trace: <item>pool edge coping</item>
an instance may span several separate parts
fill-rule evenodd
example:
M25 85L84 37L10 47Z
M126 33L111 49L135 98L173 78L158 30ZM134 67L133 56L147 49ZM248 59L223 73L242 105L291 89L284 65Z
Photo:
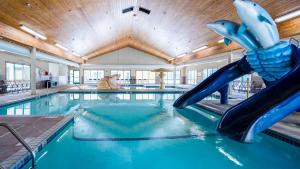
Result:
M53 126L47 130L41 135L36 138L32 141L29 142L30 147L35 147L33 151L36 153L40 152L44 147L48 144L58 135L59 135L62 130L66 128L69 124L73 122L76 115L76 113L72 114L70 114L66 116L61 120ZM0 164L5 169L19 169L25 166L31 159L30 153L24 148L23 148L18 151L9 157Z

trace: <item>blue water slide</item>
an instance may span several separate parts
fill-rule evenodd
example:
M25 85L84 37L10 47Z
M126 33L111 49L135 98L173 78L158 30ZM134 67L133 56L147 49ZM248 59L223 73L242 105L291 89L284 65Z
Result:
M293 45L291 45L292 51L292 70L280 79L272 83L266 88L255 95L232 107L224 113L218 125L217 129L219 132L229 136L234 139L243 142L251 142L256 134L268 128L288 115L292 113L300 108L300 49Z
M218 91L221 93L221 103L226 103L228 99L228 83L233 80L251 72L252 70L246 59L246 57L244 57L240 60L232 63L225 66L214 73L199 84L194 88L187 92L177 99L173 105L175 108L179 108L180 109L185 108L185 107L196 103L215 92Z

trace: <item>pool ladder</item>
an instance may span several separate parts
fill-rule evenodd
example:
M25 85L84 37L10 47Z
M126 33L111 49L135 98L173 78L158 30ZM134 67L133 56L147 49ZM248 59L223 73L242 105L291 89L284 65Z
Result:
M0 123L0 127L1 126L7 129L7 131L8 129L10 133L14 135L17 140L29 151L32 161L32 165L30 169L35 169L36 164L35 161L36 161L35 158L35 154L32 150L31 148L22 137L18 132L9 125L6 123ZM0 166L0 169L1 169L2 166Z

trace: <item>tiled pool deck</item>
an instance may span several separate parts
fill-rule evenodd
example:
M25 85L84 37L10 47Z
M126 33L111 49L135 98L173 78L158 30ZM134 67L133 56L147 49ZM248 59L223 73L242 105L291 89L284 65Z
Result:
M298 145L300 145L300 112L295 112L287 117L281 121L272 126L269 130L269 132L271 132L274 134L278 134L289 139L291 139L291 141L293 141ZM204 100L198 103L201 107L202 107L206 108L212 111L216 112L220 114L223 114L226 110L242 101L243 100L230 100L228 105L226 105L220 104L218 100Z
M73 118L72 114L67 116L35 116L1 117L0 122L8 123L21 135L34 151L37 152L44 146L49 142L50 142L54 135L58 134L60 130L70 122L71 122ZM10 132L4 128L0 128L0 145L1 149L0 156L0 163L3 168L8 169L17 169L23 166L30 159L30 155L28 151L20 144Z

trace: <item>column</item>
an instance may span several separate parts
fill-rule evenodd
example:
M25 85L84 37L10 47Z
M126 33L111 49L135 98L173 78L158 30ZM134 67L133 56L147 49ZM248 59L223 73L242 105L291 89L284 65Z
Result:
M31 95L36 95L36 49L34 46L31 50L31 54L30 52L31 58L31 72L30 76L31 86Z
M84 78L84 73L82 64L80 64L79 74L80 78L80 84L83 84Z
M174 66L173 80L173 85L176 86L176 66Z

